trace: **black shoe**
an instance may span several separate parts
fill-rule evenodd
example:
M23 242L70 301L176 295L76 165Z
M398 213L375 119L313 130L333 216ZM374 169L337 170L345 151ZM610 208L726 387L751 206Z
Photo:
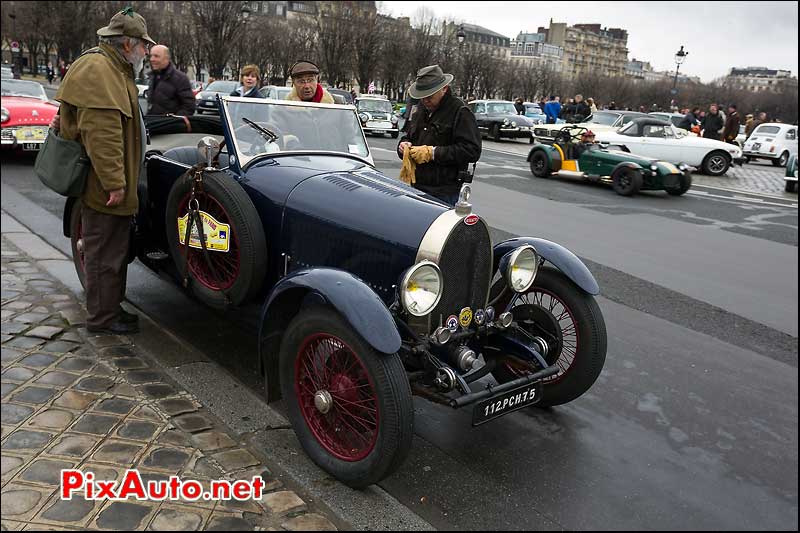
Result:
M117 318L118 321L124 324L138 324L139 318L138 314L129 313L124 310L120 308Z
M87 331L91 333L117 335L132 334L139 333L138 325L134 323L125 323L118 319L107 326L95 327L91 326L87 326Z

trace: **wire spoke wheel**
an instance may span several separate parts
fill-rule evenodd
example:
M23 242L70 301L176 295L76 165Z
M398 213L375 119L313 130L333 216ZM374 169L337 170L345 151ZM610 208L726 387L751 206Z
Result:
M328 334L317 334L309 337L302 343L295 364L295 392L303 418L320 444L332 455L344 461L358 461L367 456L375 446L378 437L379 411L375 388L364 365L354 351L339 338Z

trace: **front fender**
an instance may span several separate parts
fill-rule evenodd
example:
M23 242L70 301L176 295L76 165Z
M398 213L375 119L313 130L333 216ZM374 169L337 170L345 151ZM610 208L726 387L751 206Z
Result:
M643 167L639 164L629 161L621 162L616 165L613 170L611 174L613 177L619 169L624 168L629 168L641 171L644 171Z
M520 246L528 244L532 245L540 256L554 265L581 289L585 292L592 295L598 295L600 291L599 286L592 274L579 258L566 248L558 244L544 239L529 237L519 237L498 243L494 247L494 265L493 272L497 272L500 259L507 253Z
M314 268L295 272L279 281L271 290L262 307L259 331L258 356L266 375L269 402L280 398L278 370L278 358L281 338L288 324L307 301L316 301L330 306L340 313L359 335L378 352L386 354L396 353L401 348L401 338L391 313L375 292L360 279L345 271L332 268Z

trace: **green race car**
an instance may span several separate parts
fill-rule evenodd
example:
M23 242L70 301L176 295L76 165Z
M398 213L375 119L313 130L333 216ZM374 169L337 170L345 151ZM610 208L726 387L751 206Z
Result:
M680 196L690 189L692 180L687 166L682 163L677 165L629 153L626 147L617 145L605 146L599 144L575 143L588 128L570 125L561 129L552 145L536 144L531 150L527 158L534 176L544 178L555 176L581 179L611 184L616 193L626 196L634 195L641 190L665 190L669 195Z

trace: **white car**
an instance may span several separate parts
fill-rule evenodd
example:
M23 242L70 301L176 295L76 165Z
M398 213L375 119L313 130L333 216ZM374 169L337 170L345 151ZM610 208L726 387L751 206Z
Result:
M744 144L744 155L747 160L756 159L768 159L776 166L785 166L790 156L798 153L797 126L781 123L765 123L758 126Z
M677 164L682 163L698 168L702 173L714 176L724 175L733 163L743 163L742 150L736 145L686 134L684 130L677 129L671 123L658 119L646 117L634 119L617 131L600 130L596 132L596 140L602 144L622 145L628 148L631 153Z
M635 118L646 117L648 114L632 111L603 110L591 114L582 121L574 125L591 129L595 133L602 131L613 131L628 123ZM536 141L546 144L552 144L561 129L566 125L563 120L556 124L544 124L536 125L534 129L534 137Z

